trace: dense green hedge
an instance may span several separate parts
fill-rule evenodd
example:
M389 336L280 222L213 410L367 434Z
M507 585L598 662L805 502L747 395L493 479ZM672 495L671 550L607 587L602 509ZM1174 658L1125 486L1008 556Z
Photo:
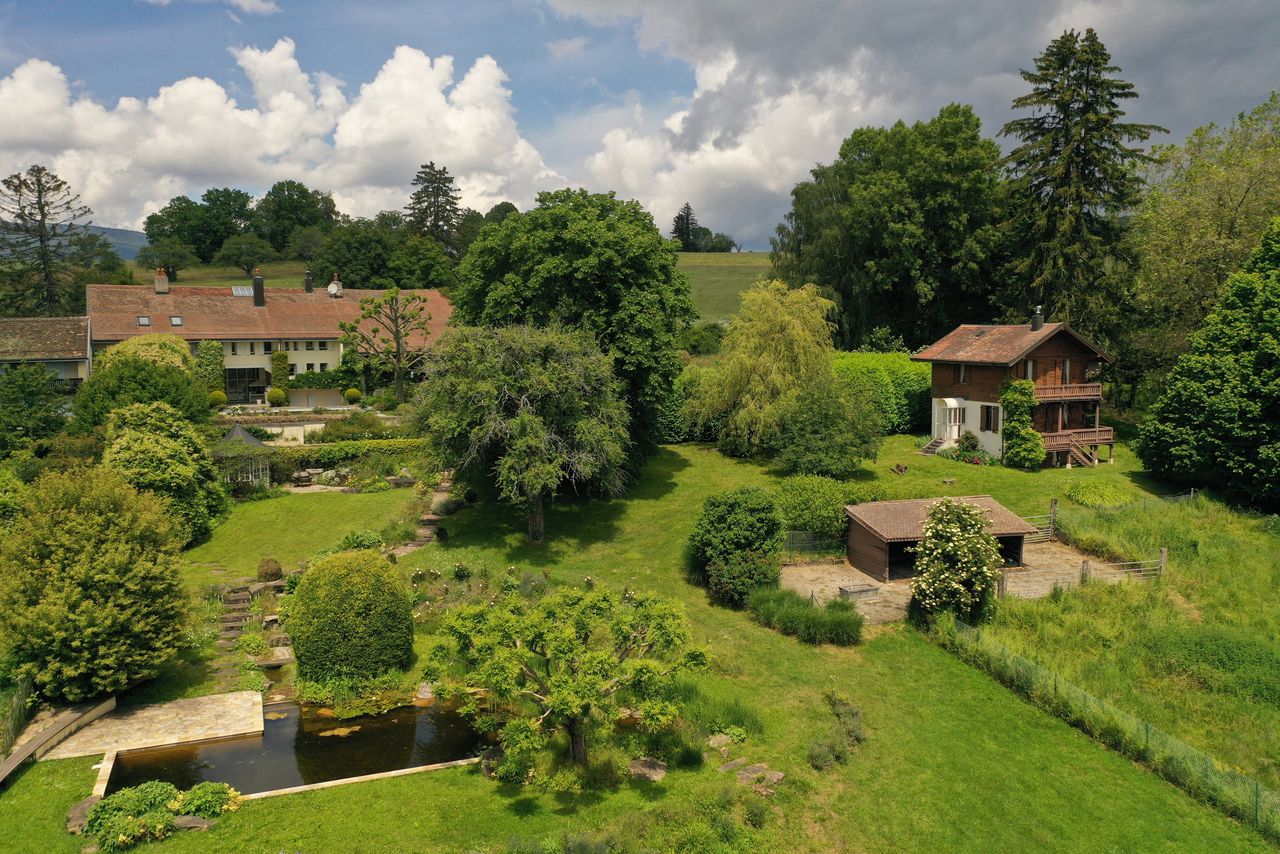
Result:
M345 551L322 558L307 569L291 601L286 626L293 643L300 678L312 681L375 678L388 670L407 666L412 655L413 637L412 601L396 568L375 550Z
M837 374L842 377L868 384L875 390L879 408L885 420L886 433L924 433L930 428L931 372L929 364L913 362L906 352L884 353L849 352L836 354L834 366Z
M414 457L425 460L430 454L428 440L419 438L400 438L402 439L360 440L278 448L272 458L272 478L278 482L283 482L295 471L306 468L333 468L344 463L376 457L388 458L399 457Z

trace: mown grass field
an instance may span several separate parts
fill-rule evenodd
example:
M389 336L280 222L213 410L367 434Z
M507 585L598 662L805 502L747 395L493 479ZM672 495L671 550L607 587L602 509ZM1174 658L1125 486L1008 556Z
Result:
M740 293L762 278L767 278L770 271L769 252L736 252L732 253L679 253L679 268L689 276L694 301L702 320L725 321L738 310Z
M744 614L713 606L682 577L683 546L703 498L724 488L775 481L771 471L700 446L661 449L624 499L557 503L547 515L548 543L534 547L524 542L524 518L510 506L483 502L447 520L448 539L403 559L404 568L468 566L550 572L553 583L580 583L588 576L614 588L654 589L683 603L698 640L712 652L713 666L695 680L706 697L746 704L759 715L764 730L741 746L740 754L787 772L761 830L742 825L711 840L706 836L707 818L728 809L721 793L733 785L710 764L699 770L673 770L660 786L625 784L616 791L563 797L495 785L470 769L414 776L247 804L209 832L168 841L154 850L279 851L502 850L512 838L540 841L596 829L649 825L648 843L656 850L1145 850L1265 850L1260 838L1154 776L1034 708L903 625L878 631L856 648L812 648L755 625ZM1113 467L1024 475L917 456L909 437L895 437L868 472L907 492L993 493L1021 513L1040 511L1070 478L1108 478L1140 493L1143 487L1126 455ZM77 851L81 843L61 831L66 808L89 792L91 761L73 760L30 767L0 799L0 833L21 851ZM821 693L835 686L863 709L869 738L847 763L819 773L804 761L808 743L829 733L833 723ZM204 553L247 566L282 549L253 504L241 506ZM311 552L337 537L330 516L293 510L291 523L312 535ZM887 473L894 461L909 465L905 478Z
M241 270L229 267L201 266L179 271L177 280L170 283L175 286L193 286L226 287L251 284L250 279ZM261 264L266 287L303 287L307 263L302 261L278 261ZM136 261L128 261L128 265L133 270L135 278L140 284L150 284L154 273L153 269L139 267ZM317 286L328 284L316 281Z

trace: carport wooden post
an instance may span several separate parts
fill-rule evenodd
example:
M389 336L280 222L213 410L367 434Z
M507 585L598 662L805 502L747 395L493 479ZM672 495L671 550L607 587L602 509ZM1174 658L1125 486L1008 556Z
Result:
M1056 521L1058 510L1058 500L1056 497L1051 499L1049 522L1048 539L1052 541L1056 538Z

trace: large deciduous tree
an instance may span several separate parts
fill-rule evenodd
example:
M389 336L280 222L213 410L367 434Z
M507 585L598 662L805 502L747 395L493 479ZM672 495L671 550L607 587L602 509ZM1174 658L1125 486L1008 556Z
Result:
M480 233L463 262L452 295L457 321L471 325L500 326L521 323L540 325L560 323L585 329L611 359L622 384L631 419L630 435L637 455L656 448L658 413L682 367L677 338L696 316L686 276L678 270L675 244L664 240L650 216L636 201L620 201L612 194L592 194L580 189L541 193L536 207L525 213L513 213Z
M858 129L843 142L835 162L814 168L811 180L798 184L792 192L792 207L772 240L774 272L794 286L814 282L836 301L839 308L838 339L850 350L865 344L874 336L899 335L912 347L932 341L958 324L987 316L997 280L1000 207L1000 151L994 142L982 136L980 122L971 107L951 104L927 122Z
M1190 339L1188 352L1180 357L1167 380L1164 391L1140 429L1138 452L1146 468L1158 475L1196 485L1211 485L1230 497L1275 511L1280 508L1280 271L1274 268L1236 275L1228 279L1222 301ZM1280 233L1280 219L1274 229Z
M450 642L436 651L436 671L449 662L461 666L462 674L441 684L442 694L460 699L462 711L489 725L502 724L498 735L505 752L496 774L505 781L519 783L536 782L538 754L558 730L566 735L570 760L580 770L588 767L592 737L607 738L613 731L622 705L636 713L644 732L658 732L675 724L680 708L670 699L674 678L680 671L705 667L705 653L691 646L687 621L677 606L649 594L567 590L532 601L513 594L496 604L466 605L450 609L443 628ZM485 712L488 706L473 689L484 689L502 711L498 722Z
M51 436L59 432L66 424L64 395L59 391L57 376L42 364L17 364L9 367L4 373L0 373L0 457L6 456L13 451L31 441Z
M76 249L75 237L85 233L88 222L84 221L92 212L71 189L68 183L41 165L33 165L24 172L16 173L0 181L0 268L5 268L9 294L4 300L13 309L50 315L68 314L81 309L84 303L83 289L76 285L72 256Z
M216 265L236 268L244 272L246 276L252 276L255 269L262 264L277 259L278 255L271 244L254 234L240 234L227 238L212 261Z
M462 213L459 193L454 184L455 180L444 166L437 167L433 161L422 165L411 182L415 188L405 209L409 226L417 234L431 238L447 248L453 248Z
M1280 93L1273 93L1267 101L1223 127L1211 124L1196 129L1182 145L1157 146L1145 179L1149 188L1134 219L1129 241L1137 261L1133 322L1124 337L1127 346L1114 355L1130 363L1138 361L1155 377L1163 376L1185 349L1189 338L1217 303L1229 276L1240 270L1265 232L1270 218L1280 212Z
M337 216L336 206L330 194L312 190L297 180L283 180L275 183L253 207L252 225L255 232L271 244L276 253L284 253L296 229L311 227L326 228L332 226Z
M430 350L425 365L426 378L416 399L415 430L431 440L446 462L472 476L493 480L502 498L527 507L529 539L540 542L545 535L545 507L562 487L590 488L614 495L622 490L627 414L608 360L584 333L519 326L498 329L460 328L448 331Z
M786 419L793 411L800 393L831 378L834 351L828 319L832 304L812 286L791 290L780 281L762 282L743 293L740 312L732 320L721 347L721 359L701 376L686 405L699 429L713 423L719 426L721 448L736 455L752 455L777 448Z
M336 273L346 286L355 288L384 289L395 284L390 266L392 258L404 241L403 224L398 216L385 216L381 214L373 220L357 219L341 223L329 232L313 263L317 283L323 285Z
M1093 29L1082 34L1070 29L1052 41L1036 59L1033 69L1019 72L1032 89L1013 101L1013 109L1031 112L1005 124L1000 134L1017 140L1007 159L1012 175L1009 216L1004 225L1014 258L1002 302L1011 317L1024 318L1034 305L1044 305L1046 313L1086 328L1095 327L1117 296L1106 292L1108 264L1124 254L1120 216L1137 201L1141 181L1135 167L1149 158L1143 150L1129 143L1145 141L1154 133L1166 130L1156 125L1125 122L1121 102L1139 97L1133 85L1115 75L1120 71Z
M246 192L231 188L211 188L202 195L200 203L185 196L175 197L158 212L147 217L143 229L152 244L166 237L175 237L192 247L203 263L213 263L215 257L228 238L243 233L252 221L252 196Z
M380 295L361 299L361 315L359 320L340 323L344 346L353 350L369 364L378 369L390 370L393 376L397 402L405 401L405 382L410 373L422 365L427 351L428 323L431 318L425 297L411 293L403 293L397 288L393 287Z
M195 266L200 262L192 246L183 242L177 236L165 236L139 250L136 259L139 266L150 268L162 268L171 280L177 281L180 270Z
M100 467L44 475L20 496L21 506L0 538L0 647L6 648L19 674L30 677L41 695L52 701L73 703L122 690L154 675L175 653L180 639L185 600L178 575L180 537L173 518L158 498L136 491L115 472Z

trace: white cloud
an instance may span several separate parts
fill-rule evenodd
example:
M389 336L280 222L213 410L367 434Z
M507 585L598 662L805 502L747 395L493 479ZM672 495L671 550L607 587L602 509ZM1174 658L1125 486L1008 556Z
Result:
M270 48L242 47L230 51L251 84L254 104L241 104L217 81L196 76L177 80L146 99L122 98L111 106L74 93L60 68L40 59L27 60L0 82L0 174L10 174L38 161L68 180L94 210L98 224L134 227L175 194L199 195L207 187L229 185L260 191L278 179L295 178L315 188L333 191L341 209L361 216L404 206L412 176L420 164L432 159L457 177L464 203L482 210L504 199L527 207L536 191L564 183L519 131L503 71L491 57L481 57L455 82L452 57L432 58L413 48L400 46L372 79L349 98L340 81L324 72L307 73L298 65L293 41L283 38Z
M226 0L230 5L238 10L248 14L272 14L280 11L279 5L272 0Z
M552 57L557 60L564 60L582 55L589 43L587 37L573 37L550 42L545 45Z

